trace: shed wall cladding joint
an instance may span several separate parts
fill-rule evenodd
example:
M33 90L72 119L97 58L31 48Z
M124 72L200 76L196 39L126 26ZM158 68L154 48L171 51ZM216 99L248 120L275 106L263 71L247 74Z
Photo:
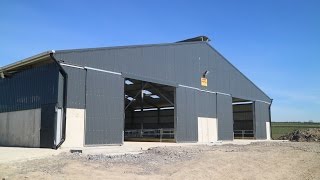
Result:
M270 108L272 100L210 45L207 37L202 36L173 43L115 47L68 50L48 51L1 68L0 89L0 145L7 146L21 146L55 148L58 146L57 141L61 138L60 145L67 147L76 147L121 144L126 140L143 141L172 141L177 143L188 142L195 142L208 143L219 140L232 140L236 138L255 139L265 139L270 138ZM17 125L29 122L25 126L33 126L35 120L41 127L32 132L23 131L11 132L5 127L12 122ZM38 112L38 119L31 115L21 119L23 112ZM20 141L13 141L12 138L24 139ZM26 137L30 132L34 135Z

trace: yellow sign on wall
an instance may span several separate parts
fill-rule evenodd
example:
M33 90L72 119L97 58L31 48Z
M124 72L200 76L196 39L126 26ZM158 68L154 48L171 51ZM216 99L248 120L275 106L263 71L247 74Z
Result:
M207 87L208 82L207 78L201 78L201 86Z

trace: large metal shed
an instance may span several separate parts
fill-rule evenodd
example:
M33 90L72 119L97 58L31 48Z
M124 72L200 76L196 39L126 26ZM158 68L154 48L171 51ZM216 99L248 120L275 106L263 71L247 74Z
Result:
M0 68L0 145L11 146L43 147L58 148L59 146L72 147L95 146L113 144L122 144L127 139L143 140L151 137L162 140L170 139L174 142L211 142L219 140L231 140L235 138L270 139L270 108L272 101L269 97L210 45L207 37L202 36L173 43L130 46L48 51L4 67Z

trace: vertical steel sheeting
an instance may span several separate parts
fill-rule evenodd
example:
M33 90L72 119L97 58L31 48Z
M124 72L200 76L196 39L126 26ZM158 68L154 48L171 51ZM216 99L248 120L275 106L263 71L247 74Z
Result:
M198 138L197 129L197 118L196 97L197 93L195 90L191 89L183 88L180 87L176 89L177 118L176 121L176 141L179 142L196 142Z
M58 91L58 75L59 71L55 64L51 63L23 71L15 74L11 77L0 79L0 112L6 112L23 110L41 108L42 105L49 104L57 103Z
M208 85L207 90L212 91L216 91L230 94L234 97L250 100L261 100L270 102L270 98L267 96L237 69L214 49L209 44L202 42L196 42L192 43L175 43L163 45L137 46L114 48L100 48L92 49L56 51L55 57L62 60L67 63L83 66L87 66L115 72L120 72L162 81L164 82L180 84L198 88L202 88L200 84L200 77L206 70L211 71L208 75Z
M229 140L233 140L233 128L232 97L241 98L249 100L262 100L270 103L270 98L267 96L220 54L208 44L203 42L193 42L189 43L176 43L160 45L132 46L129 47L101 48L56 51L55 57L62 60L66 63L117 72L155 80L167 83L173 83L196 88L201 89L200 79L203 73L207 70L211 72L207 75L208 85L205 90L229 94L233 97L218 94L218 99L215 98L216 94L209 93L183 87L178 87L176 94L176 109L177 113L176 126L176 138L178 142L190 141L197 141L197 117L217 117L219 123L218 130L220 139ZM123 125L123 118L120 123L118 120L113 119L114 112L105 115L105 109L101 109L99 102L108 107L102 99L112 99L109 103L123 103L123 93L117 102L113 97L115 95L109 92L117 91L117 98L124 87L110 86L103 85L109 80L100 77L113 77L117 75L103 75L91 72L90 78L87 78L87 102L86 107L91 113L87 120L88 127L86 139L88 143L93 144L107 143L108 140L103 140L106 136L103 128L108 128L107 123ZM84 70L80 69L65 67L69 75L68 100L68 107L75 108L84 108L85 96L83 96L83 74ZM97 95L89 94L95 86L102 91L102 88L106 92L101 100ZM116 105L116 111L123 111L123 107ZM93 139L96 134L97 139Z
M232 101L232 97L223 95L217 94L217 108L218 128L218 139L221 140L233 140L233 116Z
M256 132L256 138L259 139L266 139L267 137L266 126L266 122L270 121L269 120L269 115L270 117L269 110L269 105L261 102L255 102L255 114Z
M86 123L85 130L86 128L85 141L85 145L104 144L122 144L123 139L122 134L123 134L124 120L124 79L120 76L97 71L87 70L86 89Z
M68 79L67 96L67 108L74 108L81 109L85 109L85 96L86 70L63 66L64 69L68 75Z

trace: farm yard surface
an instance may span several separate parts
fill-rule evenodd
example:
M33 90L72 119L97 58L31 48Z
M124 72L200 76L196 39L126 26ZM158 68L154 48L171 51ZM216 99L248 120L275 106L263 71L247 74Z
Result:
M319 167L320 159L320 142L309 142L267 141L262 142L214 145L172 145L149 148L140 153L116 155L110 155L101 151L97 153L70 153L66 151L61 151L60 155L49 156L39 159L35 159L20 161L12 161L0 162L0 179L104 179L291 179L319 179L320 175Z

